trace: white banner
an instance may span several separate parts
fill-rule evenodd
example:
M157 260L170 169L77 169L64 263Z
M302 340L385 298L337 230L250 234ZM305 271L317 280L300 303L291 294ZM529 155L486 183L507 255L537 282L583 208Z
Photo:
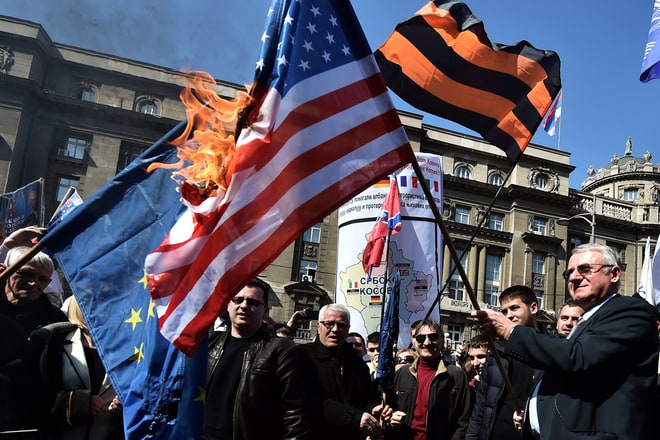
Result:
M401 276L401 294L399 308L399 334L398 347L407 347L410 343L410 327L413 322L424 318L438 291L438 285L441 280L443 243L442 235L411 164L396 173L401 202L402 227L400 232L391 236L387 268L390 278L397 268ZM389 181L384 179L358 195L339 208L338 219L337 281L336 302L347 305L351 313L351 331L356 331L366 337L369 333L379 330L382 304L385 299L382 295L384 287L385 254L380 266L373 269L372 278L368 282L361 260L367 237L372 229L389 189ZM438 209L442 212L442 187L443 177L441 156L425 153L416 153L417 160L432 193ZM438 307L430 316L435 319L439 318Z

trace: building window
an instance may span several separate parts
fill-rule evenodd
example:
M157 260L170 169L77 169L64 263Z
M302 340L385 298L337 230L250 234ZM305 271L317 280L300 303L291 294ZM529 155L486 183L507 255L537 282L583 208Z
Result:
M142 114L146 114L154 116L160 116L160 109L162 104L160 99L151 94L145 93L137 98L135 102L135 110Z
M461 206L457 206L455 211L454 220L456 223L465 224L470 224L469 219L470 213L470 209L469 207Z
M546 235L547 221L547 219L539 217L534 217L533 219L532 232L536 234L542 235Z
M638 188L627 188L624 190L623 199L626 200L633 201L638 199L639 197L639 192Z
M140 104L139 109L138 111L143 114L146 114L156 116L159 114L158 107L153 101L147 101L149 102L144 102Z
M536 188L541 190L545 190L547 189L549 184L549 180L547 175L542 173L540 173L536 175L534 183L535 183Z
M543 299L544 293L543 291L535 290L534 292L536 296L537 300L538 310L541 310L543 307Z
M78 98L82 100L82 101L91 102L96 102L96 92L94 88L92 86L86 85L81 88Z
M308 260L300 260L299 277L300 281L306 280L311 281L315 278L317 267L318 265L316 261Z
M489 217L489 229L498 231L502 231L503 229L503 215L498 213L491 213Z
M307 242L316 243L320 243L321 233L321 223L317 223L309 229L303 234L303 241Z
M461 342L462 330L462 326L459 324L447 324L447 332L449 336L448 340L445 341L445 345L454 349Z
M457 166L455 173L456 177L464 179L470 179L471 177L471 173L470 169L466 166L459 166L458 168Z
M500 288L502 256L497 255L487 254L486 261L485 287L484 298L484 303L497 307Z
M489 184L497 186L502 186L502 185L504 181L503 177L499 174L493 174L489 176L488 181Z
M66 136L63 147L58 149L58 156L63 157L79 160L84 160L86 152L89 148L91 144L91 140L90 138L78 135Z
M539 274L545 274L544 269L545 255L537 253L533 253L532 258L532 273Z
M74 177L66 176L68 177L59 177L57 181L57 196L56 198L57 202L61 202L66 194L70 186L71 187L78 188L79 184L79 179Z
M118 173L128 166L130 163L136 159L145 151L147 147L143 145L126 142L122 142L120 146L120 150L118 158L116 173Z
M568 254L570 255L576 247L586 242L581 239L582 238L574 237L570 237L569 241Z
M455 264L452 258L451 266L453 274L449 282L448 290L449 289L448 295L452 299L462 301L464 300L464 296L465 288L463 281L458 270L453 271ZM462 255L461 261L461 265L465 268L467 262L468 254L467 252L463 253L457 249L457 252L460 257Z

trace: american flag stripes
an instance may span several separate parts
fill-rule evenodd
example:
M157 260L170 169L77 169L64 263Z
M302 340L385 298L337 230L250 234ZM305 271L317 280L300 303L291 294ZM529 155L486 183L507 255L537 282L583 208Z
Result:
M229 184L225 193L190 207L161 245L148 256L146 262L147 277L164 336L189 354L203 337L218 314L238 290L267 267L292 240L362 189L415 158L365 37L348 0L320 0L316 1L274 0L270 8L251 92L255 102L245 119L246 123L238 138L236 152L228 172Z
M475 131L488 141L505 152L512 163L516 163L532 137L561 87L559 57L552 51L538 50L524 40L510 47L490 42L481 22L463 2L436 0L427 4L412 17L398 24L394 32L375 54L388 86L403 99L420 110L451 120Z

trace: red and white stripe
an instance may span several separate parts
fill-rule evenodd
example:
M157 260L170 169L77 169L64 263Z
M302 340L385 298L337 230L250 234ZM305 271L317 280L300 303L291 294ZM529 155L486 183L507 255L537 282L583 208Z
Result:
M146 258L147 279L160 321L162 334L183 352L192 353L219 313L239 290L264 269L301 233L375 181L415 158L372 55L299 82L282 98L276 89L269 89L261 103L256 123L243 130L237 142L236 155L230 168L230 183L225 194L205 201L202 205L189 208L162 244Z

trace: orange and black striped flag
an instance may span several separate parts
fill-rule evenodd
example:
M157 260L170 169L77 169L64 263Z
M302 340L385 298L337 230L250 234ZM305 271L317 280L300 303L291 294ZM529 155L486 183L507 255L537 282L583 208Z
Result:
M480 20L474 16L466 4L455 1L437 0L430 2L409 19L398 24L389 39L376 51L375 55L388 87L403 99L420 110L451 120L475 131L488 141L505 152L512 163L517 162L561 88L559 56L555 52L537 49L524 40L512 46L491 43Z

